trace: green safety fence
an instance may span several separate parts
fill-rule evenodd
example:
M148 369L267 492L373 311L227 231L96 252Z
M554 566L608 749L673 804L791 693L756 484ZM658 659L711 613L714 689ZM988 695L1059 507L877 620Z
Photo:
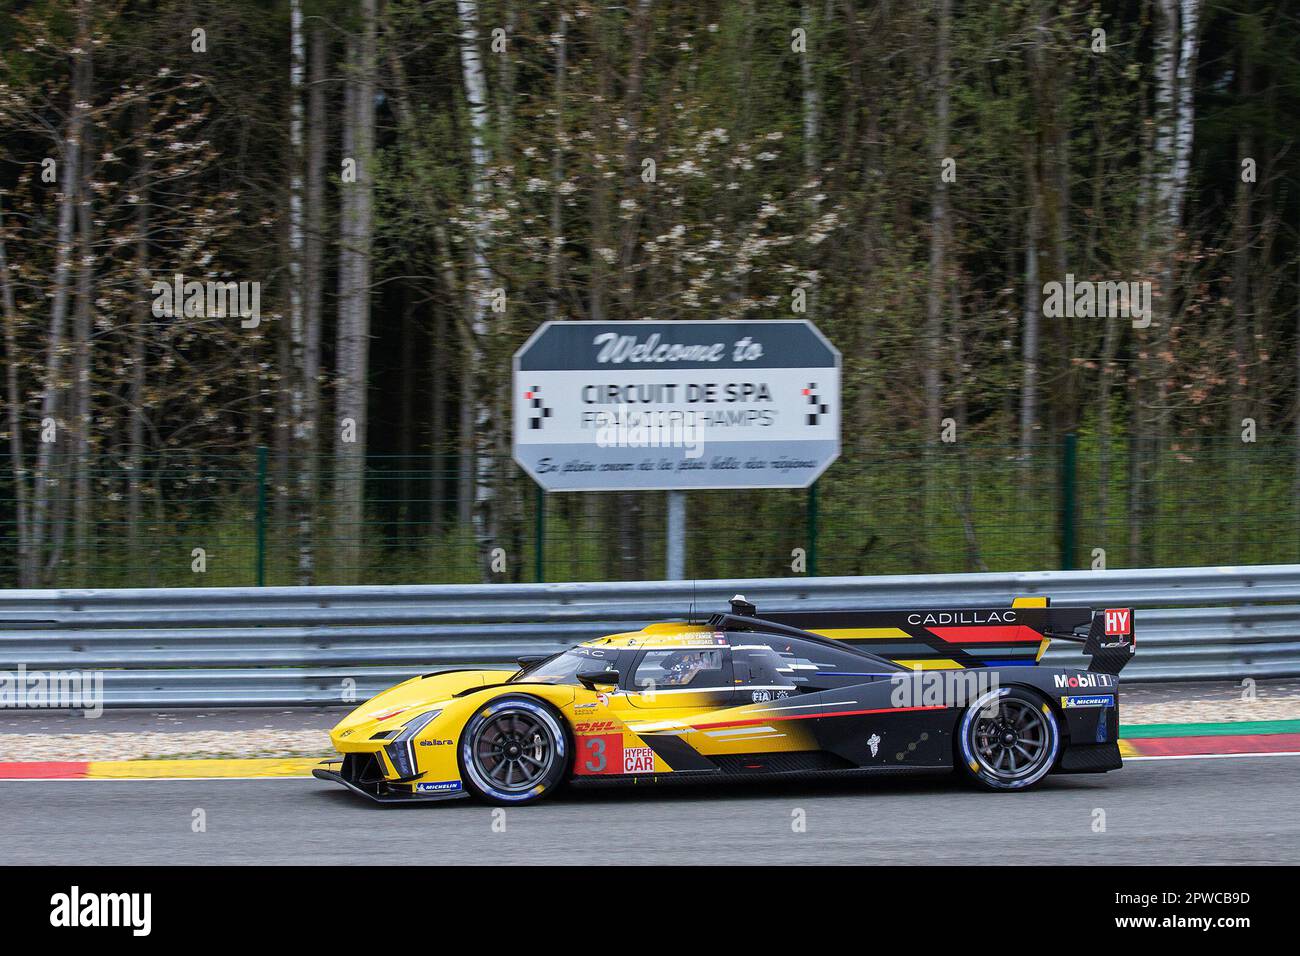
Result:
M105 455L81 463L58 459L44 486L25 480L27 522L19 522L19 489L11 472L0 479L0 586L76 587L446 583L661 579L665 562L666 497L661 491L545 494L507 458L482 467L453 456L370 456L358 478L338 479L327 456L304 478L304 462L255 448L242 455L174 454L133 461ZM1104 453L1095 440L1069 435L1062 441L1021 448L995 444L914 445L847 450L813 488L687 492L686 573L697 578L762 577L1280 563L1300 560L1295 447L1287 443L1193 440L1142 451L1118 441ZM37 497L43 498L44 532L36 545L31 532Z

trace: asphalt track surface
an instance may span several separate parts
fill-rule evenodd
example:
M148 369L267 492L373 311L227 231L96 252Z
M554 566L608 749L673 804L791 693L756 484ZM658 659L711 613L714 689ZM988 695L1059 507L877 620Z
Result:
M317 780L0 781L0 844L7 864L522 864L875 864L1300 864L1300 756L1133 760L1111 774L1049 778L1042 788L1025 794L987 794L968 790L945 776L858 781L566 792L536 807L507 809L502 817L471 801L389 807L370 804L338 787ZM203 809L207 832L193 832L194 810ZM1093 832L1098 809L1105 812L1105 832ZM807 830L795 833L796 811L802 811Z

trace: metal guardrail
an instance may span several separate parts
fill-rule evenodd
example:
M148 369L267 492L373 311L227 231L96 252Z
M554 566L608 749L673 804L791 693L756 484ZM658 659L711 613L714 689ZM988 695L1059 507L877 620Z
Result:
M1245 567L668 582L366 587L25 590L0 591L0 671L102 671L106 706L339 705L349 690L360 701L403 679L447 666L506 665L517 656L551 652L576 642L662 620L725 609L732 594L743 593L763 611L845 608L1005 606L1014 596L1048 594L1057 603L1136 608L1138 653L1123 677L1142 680L1238 679L1300 676L1300 564ZM1044 660L1058 665L1084 662L1077 645L1057 641Z

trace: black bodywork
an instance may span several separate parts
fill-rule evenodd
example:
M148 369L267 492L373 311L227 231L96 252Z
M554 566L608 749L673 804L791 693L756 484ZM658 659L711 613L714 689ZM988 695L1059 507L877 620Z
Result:
M909 658L927 650L963 663L963 669L914 670L848 642L826 637L807 628L846 626L904 627L909 636L926 629L906 625L914 611L822 612L758 615L755 606L738 599L732 603L732 613L714 615L706 622L731 647L764 642L794 660L833 664L807 672L803 686L790 690L811 717L803 726L812 732L813 749L798 752L709 755L698 752L678 734L639 734L675 771L667 779L802 775L925 772L950 770L959 751L957 736L960 720L984 687L1027 687L1043 699L1057 718L1062 740L1053 773L1097 773L1120 768L1118 697L1118 672L1132 655L1132 638L1118 646L1104 647L1100 612L1074 607L1017 609L1015 627L1027 629L1021 642L1035 650L1041 638L1063 638L1081 643L1092 659L1088 670L1038 666L1033 655L1006 666L987 666L927 633L907 642ZM620 689L634 691L629 679L642 652L632 648L619 653ZM580 786L613 783L617 779L576 776L572 781ZM967 611L921 612L954 615L959 621ZM740 664L728 683L741 683ZM1008 646L994 645L1003 656L1011 653ZM1092 700L1108 701L1105 706L1088 706Z

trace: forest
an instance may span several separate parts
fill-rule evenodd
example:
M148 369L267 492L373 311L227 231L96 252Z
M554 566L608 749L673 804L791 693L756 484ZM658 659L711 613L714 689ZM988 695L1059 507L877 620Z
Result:
M544 320L809 318L843 355L842 455L813 492L691 493L691 573L702 576L810 573L790 555L815 547L815 574L1098 566L1241 563L1300 559L1300 4L1270 0L357 0L0 0L0 305L4 416L0 423L0 581L16 587L255 583L285 584L658 577L663 502L649 493L541 496L510 460L511 355Z

